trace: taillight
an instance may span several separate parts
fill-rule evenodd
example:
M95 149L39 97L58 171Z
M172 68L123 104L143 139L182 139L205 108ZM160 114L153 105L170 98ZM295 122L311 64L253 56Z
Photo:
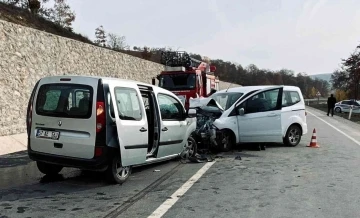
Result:
M99 133L105 126L105 115L104 102L97 102L96 105L96 132Z
M29 127L31 127L32 121L32 105L30 106L29 115L29 120L28 121Z

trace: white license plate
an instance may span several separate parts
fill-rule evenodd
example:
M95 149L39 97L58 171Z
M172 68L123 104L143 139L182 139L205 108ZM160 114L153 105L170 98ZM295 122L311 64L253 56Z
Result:
M38 130L36 136L38 138L45 138L49 139L58 140L59 138L59 134L60 136L59 132L54 131L42 130Z

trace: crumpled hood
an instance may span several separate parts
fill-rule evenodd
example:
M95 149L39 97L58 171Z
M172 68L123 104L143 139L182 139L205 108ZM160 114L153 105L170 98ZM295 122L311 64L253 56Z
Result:
M224 110L220 105L218 102L211 98L205 98L201 97L199 98L190 98L189 101L189 107L192 108L202 107L207 106L216 107L220 109L223 113Z

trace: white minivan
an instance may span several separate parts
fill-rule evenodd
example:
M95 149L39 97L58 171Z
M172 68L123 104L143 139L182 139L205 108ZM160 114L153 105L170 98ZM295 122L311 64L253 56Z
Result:
M152 85L129 80L84 76L51 76L40 79L36 84L33 90L29 101L27 114L28 152L31 159L36 161L39 170L45 174L58 174L63 167L73 167L87 170L106 171L109 177L113 182L122 183L126 180L131 172L131 167L162 161L177 157L185 152L191 155L195 154L196 145L190 135L196 129L196 114L186 111L179 98L169 91Z
M219 106L222 112L213 122L213 125L216 129L216 133L218 141L222 150L227 150L231 149L233 145L240 143L283 143L289 146L295 146L299 144L302 135L307 133L307 129L305 104L300 88L293 86L243 86L219 91L210 96L209 98L201 100L203 105L207 105L213 99ZM193 99L194 105L197 100ZM193 108L192 102L189 107Z

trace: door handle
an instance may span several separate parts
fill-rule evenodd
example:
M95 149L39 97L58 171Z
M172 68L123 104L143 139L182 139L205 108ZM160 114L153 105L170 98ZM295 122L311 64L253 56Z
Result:
M165 127L161 130L163 131L167 131L168 129L169 128Z
M147 130L147 128L146 130L143 126L140 130L140 132L146 132Z
M272 114L266 115L269 117L274 117L278 115L274 113Z

